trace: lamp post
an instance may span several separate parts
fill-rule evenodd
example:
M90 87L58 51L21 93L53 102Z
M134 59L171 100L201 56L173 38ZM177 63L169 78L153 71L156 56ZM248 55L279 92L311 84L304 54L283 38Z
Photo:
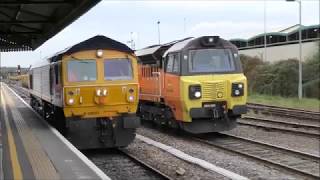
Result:
M184 36L186 33L186 18L184 18Z
M160 21L157 21L158 29L158 43L160 46Z
M135 43L133 39L133 32L130 32L130 40L126 42L129 43L130 43L131 49L133 49L134 51L135 47Z
M287 0L285 1L292 2L298 2L299 4L299 78L298 91L298 95L299 99L302 99L302 35L301 26L302 28L301 19L301 0Z
M267 37L266 32L266 0L264 0L264 59L263 57L264 61L267 61L267 51L266 53L267 49L266 50L267 47L267 39L266 35Z

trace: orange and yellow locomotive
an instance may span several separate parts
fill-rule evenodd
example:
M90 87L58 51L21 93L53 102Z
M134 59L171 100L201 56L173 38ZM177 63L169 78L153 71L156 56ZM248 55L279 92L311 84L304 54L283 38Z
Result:
M135 52L139 59L139 74L140 92L139 113L144 120L150 120L160 124L166 124L175 128L180 128L188 132L197 133L217 132L233 129L236 125L236 119L246 112L247 84L246 78L243 74L237 48L231 43L217 36L204 36L197 38L188 38L170 43L161 45L151 46Z

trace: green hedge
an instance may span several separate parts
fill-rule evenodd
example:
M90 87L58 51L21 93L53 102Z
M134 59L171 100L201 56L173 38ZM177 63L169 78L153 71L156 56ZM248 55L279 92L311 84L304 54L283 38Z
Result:
M281 60L273 63L263 62L257 57L253 57L242 55L240 57L243 66L244 74L247 76L249 93L254 93L270 95L278 95L286 97L296 97L298 93L298 60L295 59ZM317 53L305 61L302 66L303 68L303 93L304 97L312 98L316 98L320 99L319 93L320 83L320 62L319 53Z

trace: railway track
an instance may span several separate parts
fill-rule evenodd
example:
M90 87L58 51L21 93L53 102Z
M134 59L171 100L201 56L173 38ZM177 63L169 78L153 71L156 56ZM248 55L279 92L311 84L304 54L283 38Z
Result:
M253 140L220 133L220 135L214 134L214 136L206 135L198 137L191 137L194 139L203 143L211 145L222 149L231 152L242 155L264 164L289 172L293 174L297 174L308 179L320 179L319 171L320 161L320 157L316 155L310 154L289 149ZM107 153L102 151L89 154L88 157L99 167L103 170L111 177L115 179L125 179L126 173L127 171L131 176L126 177L132 179L132 175L138 175L136 179L171 179L168 177L132 155L128 155L128 152L121 150L111 153ZM303 131L300 127L300 133L305 134L312 128L313 136L319 136L319 126L291 122L277 121L269 119L268 120L259 118L251 118L251 120L255 122L260 121L264 121L261 123L274 123L270 128L260 124L261 127L266 128L282 129L280 126L287 131L288 127L291 128L291 132L297 133L297 127L302 125ZM19 91L22 96L28 96L28 92L23 88L15 86L15 89ZM251 117L246 117L246 125ZM314 132L318 129L318 133ZM117 172L121 169L121 173ZM273 127L275 125L278 127Z
M123 149L115 149L111 150L94 150L84 152L85 155L111 178L114 179L131 179L152 180L157 180L162 179L160 180L172 179L146 163L142 160L127 151Z
M110 177L113 179L139 179L144 180L142 179L151 180L166 180L173 179L149 165L149 164L140 159L124 149L114 149L110 150L92 150L84 151L84 154L90 159L102 170ZM14 85L9 86L14 89L18 95L22 97L23 99L27 100L29 99L29 95L28 91L24 88Z
M297 174L305 178L310 179L319 179L320 177L319 173L320 160L319 156L298 151L277 146L249 139L220 133L220 134L217 138L217 134L211 135L210 134L197 137L193 139L212 146L217 147L221 149L247 157L259 162L288 172L296 175Z
M311 111L298 109L291 108L287 108L275 106L261 104L253 103L247 103L248 108L254 111L258 111L262 113L263 114L273 115L285 117L302 119L307 120L315 120L320 121L320 112Z
M27 89L19 86L18 85L8 84L7 85L13 89L17 94L29 103L30 97L29 98L29 93Z
M316 138L320 138L320 121L315 120L315 121L311 123L307 123L302 121L297 122L292 120L278 120L280 119L275 120L266 118L262 118L247 116L243 116L243 118L239 119L238 120L238 124L247 126L251 126L265 129L278 131L288 133L292 133L296 135L302 135L311 137Z

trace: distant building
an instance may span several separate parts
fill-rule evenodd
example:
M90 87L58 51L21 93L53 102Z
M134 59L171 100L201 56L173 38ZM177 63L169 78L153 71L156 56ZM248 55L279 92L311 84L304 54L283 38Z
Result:
M303 61L319 51L320 35L320 25L303 26L295 25L277 32L269 32L265 34L260 34L252 37L248 39L230 39L231 42L239 48L239 53L250 56L257 56L264 60L264 52L265 54L264 45L264 38L266 34L266 60L272 62L285 59L293 58L298 59L299 57L299 28L301 28L302 34L302 55Z
M18 68L16 67L0 67L0 76L5 79L9 76L13 76L18 75ZM21 68L20 71L21 74L24 74L28 72L29 70L29 68Z

